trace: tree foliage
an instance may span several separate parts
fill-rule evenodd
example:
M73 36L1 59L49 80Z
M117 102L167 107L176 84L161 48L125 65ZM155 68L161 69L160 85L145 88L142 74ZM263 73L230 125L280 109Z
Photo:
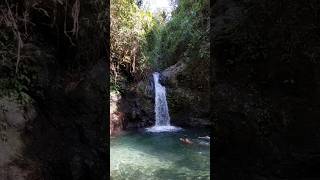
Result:
M156 14L152 14L139 8L133 0L115 0L111 2L111 88L119 88L120 81L125 83L129 81L133 82L136 80L140 80L150 74L150 70L162 70L176 63L180 60L184 60L190 64L197 66L197 71L203 67L200 74L208 75L208 71L203 70L208 69L209 63L210 46L209 39L210 24L209 21L209 0L194 1L190 0L183 0L179 1L178 7L174 10L170 19L167 19L168 15L165 11L160 11Z
M191 61L196 60L200 60L209 61L210 47L209 36L210 29L209 20L209 1L207 0L194 1L190 0L180 0L177 9L173 11L171 20L166 23L158 23L147 35L147 44L144 50L145 55L150 61L154 61L156 66L163 69L174 64L181 59L186 59Z
M133 77L133 79L138 79L143 78L144 72L148 70L149 66L149 62L143 60L146 58L142 58L141 45L145 43L145 36L155 24L152 14L141 9L135 4L134 0L112 0L111 3L110 13L111 17L111 24L110 41L111 55L110 59L111 63L111 87L117 87L117 82L122 78L121 74L126 73L126 77Z

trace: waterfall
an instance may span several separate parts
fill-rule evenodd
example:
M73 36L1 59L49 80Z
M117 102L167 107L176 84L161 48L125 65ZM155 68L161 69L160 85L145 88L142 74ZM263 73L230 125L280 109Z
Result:
M166 97L166 91L165 87L160 84L159 81L159 72L158 74L157 72L153 74L155 90L155 112L156 126L170 126L170 119Z
M169 113L168 106L166 98L166 91L165 87L160 84L159 79L160 74L158 72L154 72L156 73L153 73L154 84L155 100L155 109L154 107L155 115L155 124L153 127L149 128L147 128L147 130L153 132L172 131L180 130L181 128L173 126L171 126L170 122L170 118Z

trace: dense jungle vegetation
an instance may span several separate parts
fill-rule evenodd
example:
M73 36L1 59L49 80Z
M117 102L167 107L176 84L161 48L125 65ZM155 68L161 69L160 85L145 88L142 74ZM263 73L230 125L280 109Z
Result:
M138 7L138 4L133 0L119 0L111 3L111 71L111 89L116 89L121 86L121 82L125 84L139 81L148 77L152 71L161 71L173 65L182 59L189 63L200 64L204 67L209 66L209 49L210 45L209 38L209 1L205 0L197 1L182 0L178 2L178 7L173 11L171 19L167 20L167 15L165 11L161 11L156 14L152 14ZM205 68L200 72L204 79L208 80L208 68Z

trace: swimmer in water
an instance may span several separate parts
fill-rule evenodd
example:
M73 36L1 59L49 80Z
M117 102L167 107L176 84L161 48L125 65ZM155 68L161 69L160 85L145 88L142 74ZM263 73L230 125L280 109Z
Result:
M193 144L193 142L185 136L184 138L180 138L179 140L186 144Z

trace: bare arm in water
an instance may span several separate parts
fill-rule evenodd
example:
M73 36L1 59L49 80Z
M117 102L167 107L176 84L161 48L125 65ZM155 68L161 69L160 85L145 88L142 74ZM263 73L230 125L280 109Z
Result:
M210 140L210 137L208 136L204 136L206 137L198 137L199 139L203 139Z

